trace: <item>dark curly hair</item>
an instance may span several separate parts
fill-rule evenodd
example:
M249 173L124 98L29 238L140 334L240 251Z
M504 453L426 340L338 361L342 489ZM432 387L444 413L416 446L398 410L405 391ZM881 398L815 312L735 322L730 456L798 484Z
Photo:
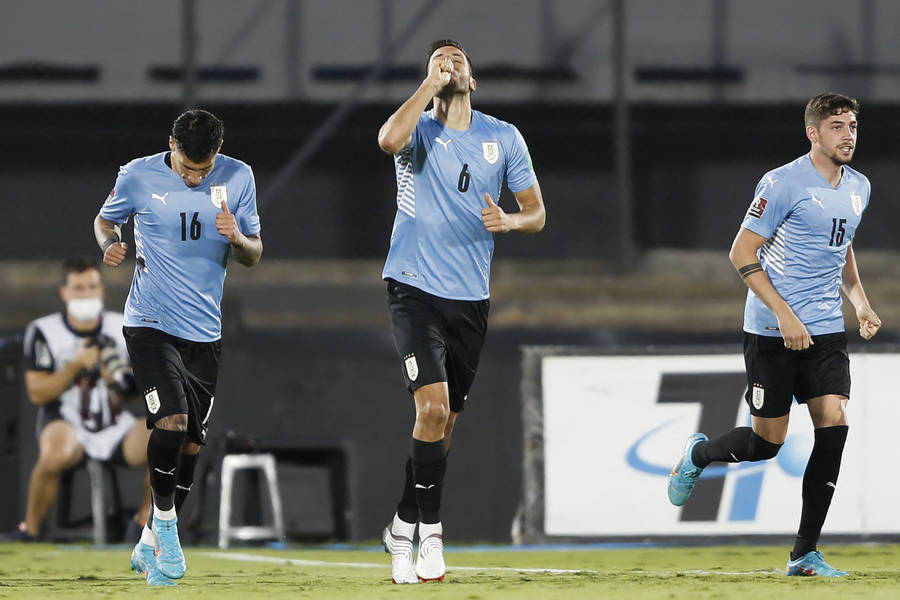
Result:
M204 162L217 152L223 140L224 128L223 122L210 112L200 109L193 109L180 114L173 123L172 136L178 149L190 160L197 163Z

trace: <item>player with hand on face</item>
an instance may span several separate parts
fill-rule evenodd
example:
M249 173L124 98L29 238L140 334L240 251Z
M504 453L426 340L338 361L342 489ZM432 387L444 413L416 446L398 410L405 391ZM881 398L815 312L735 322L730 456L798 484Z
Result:
M804 114L810 152L764 175L732 246L729 258L749 288L744 315L744 349L748 386L746 397L752 418L752 427L739 427L711 441L702 432L689 436L683 455L669 477L668 496L677 507L685 503L704 468L712 462L758 461L774 458L786 439L792 398L806 404L814 427L815 441L803 478L801 521L786 570L787 575L847 576L827 563L816 547L835 489L848 428L846 408L850 393L850 373L840 291L844 293L854 306L862 339L871 340L882 324L871 307L859 278L852 242L870 196L869 179L848 166L856 149L859 106L855 99L839 94L822 94L811 99Z
M213 408L221 346L221 303L228 256L249 267L258 264L262 251L254 178L249 165L219 153L224 133L222 121L205 110L189 110L175 119L167 151L134 160L121 168L114 188L94 221L94 232L106 264L115 268L125 260L129 246L120 237L120 226L133 216L137 266L125 309L124 333L138 388L146 404L148 427L152 427L147 452L154 506L140 542L133 549L131 565L138 573L145 573L148 585L171 585L185 573L186 565L178 534L177 514L190 489L200 447L204 445Z
M379 130L378 141L383 151L393 155L397 182L397 211L384 270L393 335L407 389L412 393L416 412L402 495L392 522L383 530L383 543L392 560L392 577L395 583L442 580L446 570L443 554L443 529L440 514L442 488L452 430L472 384L487 329L490 272L494 234L511 232L534 233L544 228L545 212L541 193L523 137L514 126L472 109L471 94L477 89L471 61L459 42L439 39L428 50L427 75L416 91L392 114ZM508 214L497 202L504 179L520 210ZM418 526L419 550L414 562L413 541Z

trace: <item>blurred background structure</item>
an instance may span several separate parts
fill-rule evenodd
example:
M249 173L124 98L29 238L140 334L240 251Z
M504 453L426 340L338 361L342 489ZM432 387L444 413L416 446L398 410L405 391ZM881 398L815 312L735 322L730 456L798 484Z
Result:
M754 0L494 0L156 0L33 0L4 4L0 28L0 183L7 208L0 243L0 327L5 355L1 459L20 466L19 503L0 514L21 515L27 474L34 457L33 412L18 390L17 340L28 321L58 308L58 261L71 254L97 255L90 226L122 163L164 149L173 118L186 107L207 107L226 121L224 151L255 168L265 253L259 268L231 267L224 295L225 351L212 433L239 432L264 444L276 439L346 450L349 539L374 539L396 503L412 414L390 338L380 273L395 210L393 160L379 151L375 137L382 122L420 83L430 40L450 37L466 45L478 77L474 107L518 125L528 143L547 204L548 226L540 235L497 238L490 334L467 412L456 432L444 511L456 540L507 540L521 493L520 345L739 344L744 290L726 254L761 174L809 151L802 120L805 101L824 90L846 93L861 100L860 141L854 165L871 179L874 196L854 244L870 299L886 324L880 338L896 342L900 200L893 178L900 160L900 4L892 0ZM314 501L286 502L288 528L328 538L335 525L310 514ZM109 307L121 307L131 279L130 266L105 271ZM311 467L282 482L284 496L300 498L319 478Z

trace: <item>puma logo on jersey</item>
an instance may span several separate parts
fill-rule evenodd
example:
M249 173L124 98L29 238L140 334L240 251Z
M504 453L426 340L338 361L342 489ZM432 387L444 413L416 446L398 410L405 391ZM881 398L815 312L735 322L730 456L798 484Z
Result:
M768 183L770 188L774 188L775 183L779 181L771 176L767 176Z
M449 140L445 142L438 137L434 137L435 141L439 143L443 146L446 151L449 151L448 147L451 142L452 142L452 139Z
M167 206L166 202L166 198L169 194L170 193L165 193L165 194L161 196L157 194L154 193L150 195L153 199L157 199L161 201L165 207L166 206Z
M824 210L824 206L822 200L814 195L812 197L812 202L818 205Z

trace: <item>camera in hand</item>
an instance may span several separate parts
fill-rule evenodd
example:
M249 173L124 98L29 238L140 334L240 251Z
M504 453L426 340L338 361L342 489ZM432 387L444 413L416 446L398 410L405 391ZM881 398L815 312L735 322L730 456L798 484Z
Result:
M98 346L100 349L100 364L107 370L111 377L118 385L123 392L129 387L132 376L128 365L119 352L118 348L114 339L104 334L98 334L89 340L88 346Z

